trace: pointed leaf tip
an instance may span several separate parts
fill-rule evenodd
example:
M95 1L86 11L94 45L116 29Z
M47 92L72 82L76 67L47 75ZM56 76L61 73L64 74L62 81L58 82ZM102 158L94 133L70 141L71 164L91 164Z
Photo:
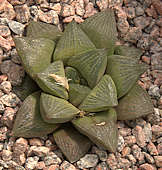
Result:
M124 96L124 97L119 100L119 104L116 108L118 115L117 113L118 120L130 120L138 118L142 116L144 116L148 114L153 113L154 109L153 108L153 104L150 98L150 97L144 89L137 84L135 84L132 89L128 92L128 94Z
M72 56L88 51L92 49L95 49L95 47L92 42L91 42L87 36L81 29L77 23L73 22L72 22L68 24L64 31L63 35L58 42L54 53L53 58L54 61L58 60L62 60L66 63L68 59Z
M44 121L48 123L62 123L70 121L73 118L80 112L77 108L67 101L63 99L44 93L41 93L40 104L40 111Z
M38 38L45 38L56 41L60 38L63 33L59 30L57 26L41 22L30 21L29 25L27 27L27 37Z
M145 72L147 67L144 66L146 65L140 64L138 63L138 59L136 58L132 58L125 56L115 55L111 55L113 56L108 56L108 62L107 66L106 73L110 75L114 82L117 89L118 97L119 98L120 98L126 94L128 93L128 92L133 86L136 83L140 76L142 74Z
M42 71L43 70L50 64L52 55L54 49L55 43L51 40L43 38L35 39L27 37L23 37L19 38L14 38L14 41L16 45L16 49L17 51L19 56L21 57L22 63L24 66L27 73L34 79L35 79L36 74Z
M101 147L111 152L115 152L116 150L118 138L118 134L116 122L117 119L116 112L112 107L109 111L101 112L92 116L85 116L81 118L75 119L77 120L72 120L73 125L83 134L87 136L91 141L100 147Z
M68 160L72 163L77 161L89 150L91 146L91 142L90 141L87 137L80 134L76 129L72 127L72 126L70 123L71 126L65 126L54 133L53 135L56 143Z
M26 98L20 108L16 116L16 119L14 123L13 130L12 132L13 136L20 137L30 138L33 137L39 137L44 136L52 132L58 128L60 126L57 124L51 124L45 123L41 117L39 110L40 104L39 105L40 92L35 92Z
M37 76L36 81L40 88L45 92L50 94L67 100L68 98L68 92L67 92L69 88L68 82L65 76L64 66L62 61L56 61L52 63L45 69L45 70L40 73L37 74Z
M88 96L85 98L79 107L80 110L91 112L95 112L107 110L109 108L118 104L117 97L117 93L115 85L113 81L109 75L104 75L100 81L96 86L94 89L92 89Z
M103 75L105 71L107 63L107 51L104 49L95 49L97 50L92 50L88 52L80 54L81 55L74 56L70 58L67 64L77 69L81 74L87 81L89 86L92 88L96 86L96 85L99 81Z

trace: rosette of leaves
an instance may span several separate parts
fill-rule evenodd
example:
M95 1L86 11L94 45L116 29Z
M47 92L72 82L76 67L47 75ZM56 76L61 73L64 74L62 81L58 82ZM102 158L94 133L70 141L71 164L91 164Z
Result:
M93 16L87 19L82 23L78 24L73 21L66 26L64 32L60 32L56 26L38 22L31 22L27 28L27 36L14 39L17 51L28 76L24 81L18 94L20 98L25 99L17 114L13 129L13 135L19 137L31 138L32 137L40 137L52 133L56 143L70 162L75 162L87 152L90 148L92 143L111 152L115 152L117 147L118 135L116 122L119 120L129 120L144 116L153 112L153 105L147 93L137 83L140 76L147 70L147 66L143 64L139 64L140 55L142 54L140 50L134 47L116 46L117 36L116 24L113 11L109 9ZM34 81L39 87L39 88L32 82Z

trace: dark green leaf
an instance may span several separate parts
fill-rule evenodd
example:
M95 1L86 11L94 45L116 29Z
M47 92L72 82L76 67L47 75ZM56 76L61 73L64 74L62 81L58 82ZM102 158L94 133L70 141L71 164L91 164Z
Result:
M60 126L57 124L51 124L45 123L41 117L39 110L40 104L39 106L40 92L35 92L26 98L20 108L16 116L16 120L15 120L12 133L13 133L13 136L20 137L30 138L33 137L39 137L44 136L52 132Z
M68 98L68 91L67 93L68 88L68 84L67 80L65 76L65 73L63 63L62 61L56 61L48 66L43 72L37 74L36 82L44 92L57 96L63 98L67 100Z
M109 108L118 104L117 97L117 93L115 85L113 81L109 75L104 75L100 81L96 86L83 101L79 107L80 110L91 112L95 112L107 110Z
M66 67L65 70L65 74L67 78L69 83L80 83L80 79L79 74L76 69L75 69L72 67Z
M34 79L35 79L35 74L40 72L46 68L50 63L51 61L51 57L54 49L55 43L51 40L43 38L35 39L26 37L23 37L19 38L14 38L14 43L15 41L17 51L19 56L21 57L22 63L24 66L27 73Z
M138 64L138 59L134 58L132 58L124 56L116 55L111 55L113 56L108 56L108 63L106 73L110 75L114 82L116 86L118 95L118 98L120 98L126 94L132 87L136 82L139 79L140 75L144 73L148 67L145 66L147 65L142 64Z
M74 56L70 58L67 64L77 69L86 80L87 80L88 84L91 88L95 87L95 86L99 81L103 75L105 71L107 63L107 53L105 49L95 49L97 50L92 50L88 52L80 54L81 55Z
M116 109L118 114L117 115L119 120L130 120L135 119L139 117L144 116L148 114L153 113L153 111L154 111L152 102L149 96L145 90L137 84L135 84L133 88L129 91L127 95L126 95L122 98L119 100L119 104Z
M40 111L44 121L48 123L63 123L69 121L78 114L79 114L80 111L74 106L72 104L65 100L48 94L44 93L41 94L40 103Z
M71 84L73 83L69 84L69 99L70 103L71 103L75 106L77 106L84 100L86 96L90 93L91 89L86 86L85 86L78 84Z
M50 39L56 41L60 38L63 33L60 31L59 31L58 27L53 25L41 22L39 22L31 21L28 26L27 29L27 37L36 38L45 38Z
M75 162L81 158L90 148L91 147L91 143L88 138L82 135L71 126L65 126L65 127L60 129L53 134L54 136L55 141L58 146L67 158L71 163Z
M115 49L114 54L117 55L125 56L130 57L134 57L138 59L140 59L141 56L143 52L141 52L143 51L139 49L132 46L133 47L129 47L124 45L118 45L120 46L116 46Z
M21 85L19 86L14 86L13 88L13 92L22 100L23 100L27 97L32 93L39 90L39 88L35 82L27 75L26 75Z
M97 145L102 147L107 150L111 152L115 152L116 150L118 138L117 128L116 121L117 119L116 112L112 107L109 111L101 112L92 116L85 116L72 121L72 122L77 129L83 134L85 135L92 141Z
M108 53L109 55L113 54L114 50L114 46L116 41L117 41L117 34L116 23L113 10L111 9L107 9L107 10L100 12L89 18L84 21L81 25L81 27L91 40L96 46L98 48L106 48L108 49Z
M53 60L63 60L65 62L72 56L88 51L92 49L95 49L95 46L93 44L86 35L75 22L70 22L65 29L63 36L62 36L58 42L54 53Z

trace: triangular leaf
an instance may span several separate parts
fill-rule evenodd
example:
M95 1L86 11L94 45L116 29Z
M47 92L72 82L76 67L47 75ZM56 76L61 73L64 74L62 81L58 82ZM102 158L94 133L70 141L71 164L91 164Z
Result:
M90 148L91 147L91 143L89 139L86 137L82 135L71 126L65 126L65 127L60 129L53 134L54 136L55 141L58 146L67 158L71 163L75 162L81 158Z
M97 50L92 50L88 52L80 54L81 55L74 56L70 58L67 64L77 69L81 74L87 81L89 86L92 88L97 84L103 75L105 71L107 63L107 53L105 49L95 49Z
M67 78L69 83L80 83L80 79L79 74L76 69L75 69L72 67L66 67L65 70L65 74Z
M56 61L48 66L43 72L37 74L36 82L44 92L57 96L63 98L67 100L68 98L68 91L67 93L68 84L67 80L65 76L65 73L63 63L62 61ZM60 81L59 79L60 77Z
M39 88L35 82L27 75L26 75L21 85L19 86L14 86L13 88L13 92L22 100L23 100L27 97L32 93L39 90Z
M90 93L91 89L86 86L85 86L78 84L71 84L73 83L69 84L69 99L70 103L71 103L75 106L77 106L84 100L86 96Z
M83 101L79 107L80 110L91 112L95 112L107 110L109 108L118 104L117 97L117 93L115 85L113 81L109 75L104 75L100 81L96 86Z
M108 49L108 53L111 54L113 53L114 46L116 41L117 41L117 34L116 23L113 10L111 9L107 9L107 10L100 12L92 16L84 21L81 25L81 27L91 40L96 46L98 48L106 48Z
M108 56L108 63L106 73L110 75L112 78L115 84L117 89L118 97L119 98L125 95L132 87L138 79L139 79L140 75L144 73L148 67L145 66L147 65L142 64L138 64L138 59L134 58L132 58L124 56L116 55L111 55L113 56Z
M141 56L143 52L141 52L143 51L139 49L134 47L130 47L123 45L118 45L120 46L116 46L115 49L114 54L117 55L125 56L130 57L134 57L138 59L140 59Z
M63 123L69 121L78 114L79 114L80 111L74 106L72 104L65 100L48 94L44 93L41 94L40 103L40 111L44 121L48 123Z
M148 114L153 113L154 110L152 102L149 96L145 90L137 84L135 84L131 90L125 96L119 100L119 104L116 109L118 114L117 115L119 120L130 120L135 119L139 117L144 116Z
M54 49L55 43L51 40L42 38L36 39L26 37L23 37L19 38L14 38L14 43L15 41L17 51L19 56L21 57L22 63L24 66L27 73L34 79L35 79L35 74L40 72L46 68L50 63L51 61L51 57Z
M72 56L88 51L92 49L95 49L95 47L91 41L89 39L86 34L82 31L77 23L73 22L70 22L65 29L65 30L63 35L58 42L54 53L53 60L63 60L64 62L68 61L66 60Z
M83 134L85 135L92 141L97 145L102 147L107 150L111 152L115 152L117 145L118 137L116 121L117 119L116 112L112 107L109 111L101 112L92 116L85 116L72 121L73 125Z
M44 136L52 132L60 126L57 124L51 124L45 123L41 117L39 110L40 104L39 106L40 92L35 92L26 98L20 108L16 116L16 120L15 120L12 133L13 133L13 136L20 137L30 138L33 137L39 137Z
M39 22L31 21L28 26L27 29L27 37L38 38L45 38L50 39L56 41L58 40L63 33L60 31L59 30L57 26L41 22Z

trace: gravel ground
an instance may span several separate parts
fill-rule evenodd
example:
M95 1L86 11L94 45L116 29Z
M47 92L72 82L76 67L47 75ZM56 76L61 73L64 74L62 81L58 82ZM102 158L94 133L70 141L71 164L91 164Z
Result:
M162 170L162 1L160 0L72 0L0 0L0 72L0 160L0 170L10 169L11 170L75 170L81 169L86 170ZM20 64L20 59L16 52L13 40L13 36L22 36L25 28L30 20L38 21L39 20L48 23L57 25L62 29L62 24L70 22L74 19L78 23L82 22L88 17L92 16L100 10L101 11L109 7L114 8L116 17L120 40L119 44L133 45L143 50L143 54L140 59L149 65L150 69L146 73L142 75L139 84L146 90L151 97L154 104L154 113L142 118L131 121L118 121L119 137L117 153L110 153L95 146L82 158L77 162L73 164L69 163L64 157L61 152L57 147L51 135L43 138L35 138L29 139L19 138L15 138L11 136L12 127L16 113L21 103L20 99L12 92L13 86L21 85L22 80L25 74L23 68Z

